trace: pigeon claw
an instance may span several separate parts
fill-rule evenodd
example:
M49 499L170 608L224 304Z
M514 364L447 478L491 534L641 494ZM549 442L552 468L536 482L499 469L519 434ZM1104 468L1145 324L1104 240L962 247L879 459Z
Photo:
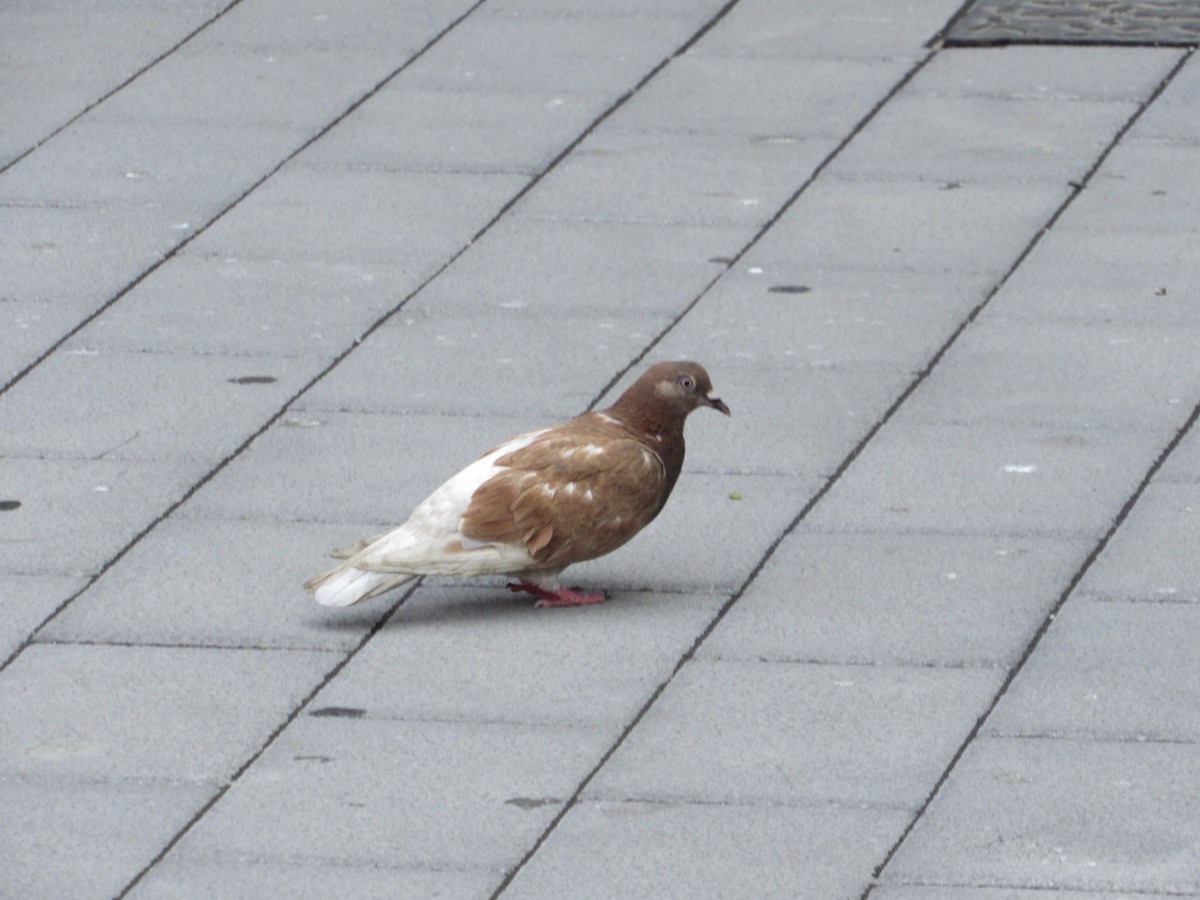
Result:
M523 580L506 585L511 592L527 592L536 598L535 608L551 608L593 605L601 603L608 599L605 591L586 592L563 588L552 591Z

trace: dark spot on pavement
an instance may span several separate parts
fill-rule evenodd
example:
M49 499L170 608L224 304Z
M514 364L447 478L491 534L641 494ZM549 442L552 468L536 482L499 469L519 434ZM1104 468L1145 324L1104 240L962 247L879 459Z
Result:
M228 379L229 383L242 385L261 384L268 384L275 383L278 379L273 376L257 375L250 375L248 376L242 376Z
M768 292L772 293L791 294L801 294L809 292L812 290L809 286L803 285L775 285L768 288Z
M561 803L562 799L551 797L536 798L522 797L514 797L505 801L505 805L512 805L521 809L532 809Z
M312 710L309 715L315 717L326 717L361 718L366 715L366 709L330 706Z
M0 511L10 511L18 509L21 505L21 502L17 500L0 500Z

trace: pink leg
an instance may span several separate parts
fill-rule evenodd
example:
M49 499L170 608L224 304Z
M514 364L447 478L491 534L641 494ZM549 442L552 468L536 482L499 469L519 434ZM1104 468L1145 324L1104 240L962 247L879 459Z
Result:
M537 598L535 608L550 608L591 605L601 603L608 599L605 591L587 592L577 591L566 588L561 588L555 591L550 591L523 579L518 582L508 584L508 589L513 592L526 592Z

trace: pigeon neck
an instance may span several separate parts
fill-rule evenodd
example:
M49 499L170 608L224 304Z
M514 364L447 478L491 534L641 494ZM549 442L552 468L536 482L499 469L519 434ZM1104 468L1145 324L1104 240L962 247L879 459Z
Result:
M682 467L685 449L683 426L683 418L662 409L661 404L640 402L626 394L604 413L619 421L621 425L660 457L666 467L669 483L673 485Z

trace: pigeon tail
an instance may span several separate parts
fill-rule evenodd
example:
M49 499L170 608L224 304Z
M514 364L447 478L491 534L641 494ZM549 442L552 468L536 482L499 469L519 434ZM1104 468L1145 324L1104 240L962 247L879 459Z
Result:
M346 607L386 592L412 579L414 575L397 575L392 573L366 572L350 567L340 566L310 580L304 587L315 592L315 599L318 604L329 607Z

